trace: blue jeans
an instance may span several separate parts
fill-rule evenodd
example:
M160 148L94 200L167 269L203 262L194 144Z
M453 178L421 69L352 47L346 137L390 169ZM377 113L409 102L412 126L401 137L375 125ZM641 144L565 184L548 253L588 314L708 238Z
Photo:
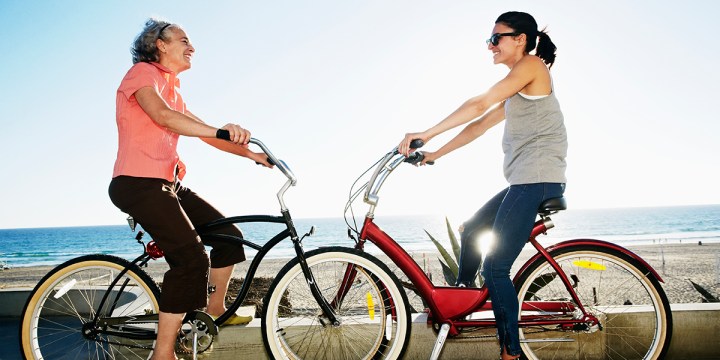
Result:
M506 346L508 355L521 355L518 324L519 306L516 292L510 277L511 266L520 253L528 239L537 216L539 206L545 200L563 196L565 184L553 183L512 185L499 193L491 199L469 220L464 225L464 229L461 235L461 250L459 262L459 272L457 283L467 285L474 281L481 261L480 247L476 237L491 229L495 239L493 247L485 259L482 269L482 275L488 288L497 325L497 330L501 348Z

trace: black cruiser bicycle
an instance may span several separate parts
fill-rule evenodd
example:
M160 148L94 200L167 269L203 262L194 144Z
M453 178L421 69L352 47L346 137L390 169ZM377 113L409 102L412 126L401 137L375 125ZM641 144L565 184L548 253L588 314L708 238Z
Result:
M147 359L151 356L157 331L159 287L142 268L151 260L161 258L163 254L152 240L146 244L142 239L142 232L138 232L137 240L143 247L143 254L131 261L114 256L97 254L72 259L58 266L44 276L32 291L21 314L20 343L23 356L28 359ZM248 293L257 269L265 255L276 245L289 238L301 263L305 263L302 239L314 232L314 228L300 238L284 200L285 191L296 184L297 179L286 163L276 158L262 142L251 138L250 143L259 146L287 179L277 195L282 215L252 215L223 218L201 226L196 230L201 237L215 239L257 250L238 295L225 313L216 319L201 311L187 313L177 343L178 351L195 354L208 350L217 332L217 326L221 325L238 309ZM268 223L285 224L284 229L261 245L243 238L219 234L209 234L212 230L225 224ZM314 284L312 275L305 265L308 284ZM313 293L320 294L317 286L310 285Z

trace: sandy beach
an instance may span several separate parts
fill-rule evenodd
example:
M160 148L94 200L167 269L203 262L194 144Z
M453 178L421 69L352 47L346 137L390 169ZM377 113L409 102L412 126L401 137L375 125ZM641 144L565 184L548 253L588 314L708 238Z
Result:
M702 296L694 289L689 280L701 286L716 297L720 297L720 243L699 244L660 244L631 247L630 249L647 261L660 275L664 281L663 286L671 303L693 303L702 302ZM0 271L0 288L33 287L45 274L51 270L52 266L40 267L18 267ZM432 273L433 281L438 285L444 285L441 269L437 259L440 255L433 253L414 253L413 256L420 265ZM264 259L255 276L273 278L289 259ZM163 274L167 269L167 265L162 261L153 261L145 270L157 281L162 281ZM234 277L243 278L250 262L248 261L236 266ZM524 251L516 263L514 268L518 268L532 253L528 251Z

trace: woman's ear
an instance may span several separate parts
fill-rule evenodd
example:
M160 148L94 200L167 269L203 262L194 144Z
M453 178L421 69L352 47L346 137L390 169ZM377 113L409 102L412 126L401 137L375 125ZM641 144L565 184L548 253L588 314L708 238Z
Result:
M161 39L157 39L156 42L156 46L159 52L164 53L166 52L166 46L165 42Z
M524 48L527 42L527 35L524 33L522 33L516 37L516 39L518 42L518 46L522 46Z

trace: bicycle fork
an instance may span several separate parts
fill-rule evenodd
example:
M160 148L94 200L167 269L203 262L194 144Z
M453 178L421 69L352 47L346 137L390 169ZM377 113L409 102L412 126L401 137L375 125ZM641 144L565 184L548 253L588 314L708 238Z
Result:
M323 316L334 326L339 326L340 324L334 311L332 306L328 302L323 295L317 284L313 275L306 261L302 244L302 240L306 237L314 234L314 225L308 233L299 238L289 213L286 209L283 213L289 230L296 254L304 276L313 297L322 310ZM326 325L322 316L319 319L322 324Z
M296 246L296 251L298 251L299 262L307 283L314 298L322 310L324 317L327 318L328 322L334 326L339 326L340 324L331 305L325 299L318 286L304 256L300 255L302 251L301 245L297 241ZM325 326L325 322L320 317L320 322ZM298 246L301 250L297 250Z

